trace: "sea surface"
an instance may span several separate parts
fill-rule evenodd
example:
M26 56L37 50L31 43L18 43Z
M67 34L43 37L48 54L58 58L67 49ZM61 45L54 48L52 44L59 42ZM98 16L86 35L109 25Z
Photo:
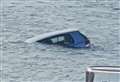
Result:
M119 18L120 14L119 0L1 0L0 14L1 18L0 29L0 46L1 46L0 50L1 54L0 60L1 66L0 73L0 78L1 82L85 82L85 71L88 66L101 65L120 66L120 38L119 34L120 28ZM23 42L27 39L44 33L65 29L69 29L70 28L76 28L90 39L92 46L90 49L79 49L65 48L61 46L53 45L48 45L35 42L30 44Z

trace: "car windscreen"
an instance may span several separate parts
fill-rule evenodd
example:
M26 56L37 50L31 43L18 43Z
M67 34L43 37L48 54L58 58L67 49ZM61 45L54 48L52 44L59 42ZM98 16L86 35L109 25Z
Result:
M84 36L84 35L77 31L73 32L72 32L69 34L73 37L74 41L74 44L82 43L86 43L86 41L88 41L87 43L89 43L89 40L87 39L88 38Z

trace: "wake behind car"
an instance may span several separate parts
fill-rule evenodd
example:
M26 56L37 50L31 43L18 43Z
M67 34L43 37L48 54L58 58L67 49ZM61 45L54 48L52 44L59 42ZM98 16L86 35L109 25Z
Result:
M77 30L78 29L63 29L65 30L54 31L56 32L51 32L43 34L41 34L37 36L31 38L25 41L25 42L30 43L37 42L49 44L54 44L61 45L66 47L77 48L86 48L90 47L90 42L88 38Z

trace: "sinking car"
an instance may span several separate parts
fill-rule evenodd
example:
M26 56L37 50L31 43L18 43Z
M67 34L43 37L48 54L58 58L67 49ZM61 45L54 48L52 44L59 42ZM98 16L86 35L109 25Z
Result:
M86 75L86 82L120 82L120 66L91 66L87 68Z
M29 39L24 42L30 43L37 42L39 42L49 44L54 44L61 45L66 47L79 48L89 48L90 46L90 42L88 38L77 30L78 29L63 29L65 30L54 31L56 32L51 32L39 35Z

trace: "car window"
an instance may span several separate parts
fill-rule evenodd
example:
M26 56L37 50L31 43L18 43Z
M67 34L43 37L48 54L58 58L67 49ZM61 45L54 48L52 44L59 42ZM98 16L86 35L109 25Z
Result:
M65 37L63 36L59 36L58 39L58 41L64 41L65 39Z
M52 43L57 43L58 41L58 37L53 38L51 39Z
M57 44L55 43L62 44L68 44L72 43L73 40L72 39L70 35L67 34L63 35L62 35L54 37L50 39L54 45L54 43Z
M58 37L51 38L52 43L54 44L55 43L64 42L65 38L65 36L56 36Z
M71 36L70 35L66 35L65 37L64 44L72 44L73 42L73 40Z

